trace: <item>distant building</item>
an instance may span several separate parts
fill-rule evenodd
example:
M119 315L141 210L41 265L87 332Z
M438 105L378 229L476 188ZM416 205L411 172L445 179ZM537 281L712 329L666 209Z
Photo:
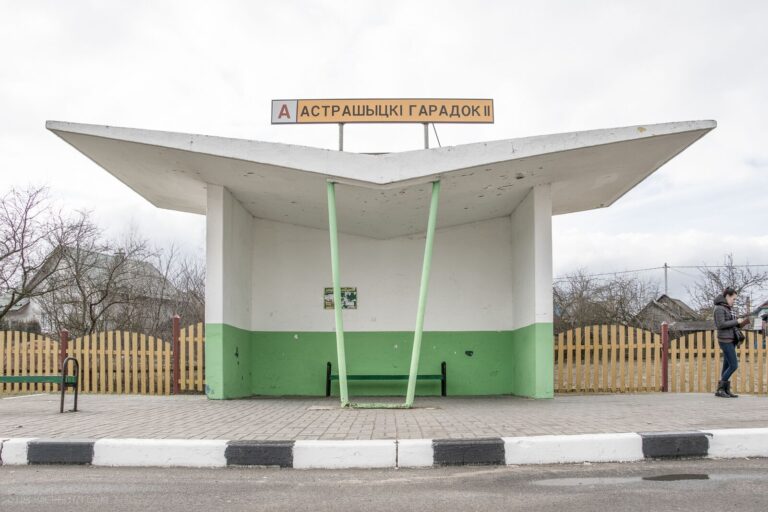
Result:
M16 330L30 332L40 332L40 316L41 312L38 304L28 298L24 298L14 304L4 316L0 322L0 330ZM3 309L11 300L10 294L0 294L0 309Z
M751 312L753 322L750 328L756 331L760 331L765 330L767 326L763 319L764 316L768 315L768 300L759 305Z
M99 327L103 330L111 330L124 327L114 320L126 318L134 308L143 306L151 308L164 318L169 318L177 309L180 293L161 271L149 262L130 259L126 259L122 253L110 254L80 249L77 255L71 255L76 249L64 247L55 249L47 257L42 269L31 279L41 281L36 285L43 289L51 289L45 295L25 298L13 305L8 313L3 317L0 329L21 330L31 332L53 332L58 327L71 327L65 323L67 318L77 317L82 309L89 306L87 301L107 292L101 289L114 288L109 299L113 302L111 315ZM60 251L68 252L69 257L63 259L68 263L61 263L54 274L46 267L61 259ZM0 309L12 299L9 294L0 295ZM137 325L132 328L147 332L151 325ZM46 308L46 303L53 303L57 305L54 312ZM116 268L120 268L118 277L114 276ZM51 284L49 280L54 280L56 284ZM64 320L64 325L56 325ZM81 295L86 293L87 299Z
M706 331L714 328L713 320L705 318L683 301L664 294L657 299L650 301L635 317L639 326L655 332L660 332L662 322L668 322L671 331L682 332Z

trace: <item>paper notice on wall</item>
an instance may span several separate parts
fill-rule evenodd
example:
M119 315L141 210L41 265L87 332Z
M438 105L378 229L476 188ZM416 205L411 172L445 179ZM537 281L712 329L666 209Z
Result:
M357 287L343 287L340 289L341 293L341 299L342 309L357 309ZM333 287L326 287L324 290L324 309L334 310L334 298Z

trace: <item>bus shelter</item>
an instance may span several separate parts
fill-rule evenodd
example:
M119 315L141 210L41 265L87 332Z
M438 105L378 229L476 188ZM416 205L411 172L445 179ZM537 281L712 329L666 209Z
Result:
M415 396L441 394L440 380L345 380L344 375L439 375L444 364L447 395L514 395L537 398L553 397L552 216L607 207L716 126L714 121L673 122L501 140L385 154L364 154L251 140L51 121L47 128L157 207L206 215L206 262L205 379L208 398L227 399L260 395L325 395L330 362L334 378L330 391L346 405L359 396L399 395L409 407Z

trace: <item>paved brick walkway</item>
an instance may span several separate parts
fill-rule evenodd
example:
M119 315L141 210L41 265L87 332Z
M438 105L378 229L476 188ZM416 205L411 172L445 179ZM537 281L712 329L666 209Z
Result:
M677 430L746 427L768 427L768 397L743 396L737 399L718 399L708 394L664 394L559 396L552 400L531 400L513 397L449 398L416 398L418 408L411 410L340 410L337 398L259 398L225 401L209 400L203 396L157 397L145 396L80 395L80 412L59 414L57 394L0 399L0 437L104 438L111 437L214 439L354 439L465 438L532 435Z

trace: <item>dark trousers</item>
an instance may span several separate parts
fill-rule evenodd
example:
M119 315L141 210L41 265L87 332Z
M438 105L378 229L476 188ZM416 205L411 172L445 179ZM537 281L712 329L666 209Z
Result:
M728 381L731 376L738 368L738 360L736 352L736 348L734 343L726 343L718 342L723 353L723 365L721 377L721 381Z

